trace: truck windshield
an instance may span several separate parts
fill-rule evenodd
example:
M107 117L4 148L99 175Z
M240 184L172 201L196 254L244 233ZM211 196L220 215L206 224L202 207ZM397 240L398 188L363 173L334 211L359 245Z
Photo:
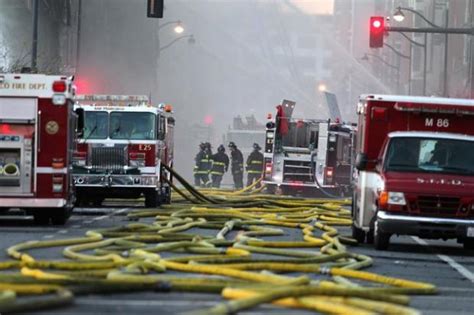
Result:
M84 139L106 139L108 135L108 113L104 111L86 111L84 116L85 122L84 131L83 135Z
M474 174L474 141L459 140L451 139L421 138L410 137L408 138L398 137L391 140L388 148L385 166L387 171L428 172L435 173L470 174Z
M115 139L147 140L156 139L156 118L154 114L149 112L111 112L110 117L110 139Z

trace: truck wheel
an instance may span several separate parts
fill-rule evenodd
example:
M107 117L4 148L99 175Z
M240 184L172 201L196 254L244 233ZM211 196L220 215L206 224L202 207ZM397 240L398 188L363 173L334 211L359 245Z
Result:
M145 195L145 207L155 208L159 206L160 204L159 199L160 201L160 196L158 192L155 190L151 190L144 193Z
M463 240L463 246L465 250L474 250L474 238L467 238Z
M101 207L104 200L104 198L97 198L92 200L92 205L95 207Z
M269 194L275 194L275 185L267 185L265 189L266 189L266 193Z
M71 215L72 211L72 208L62 207L64 208L55 209L51 209L51 220L53 225L64 225L68 220Z
M352 237L359 243L364 243L366 236L366 232L363 230L357 227L353 224L352 225Z
M38 210L34 210L33 214L34 222L36 225L49 225L50 217L49 211L46 209L37 209Z
M373 239L374 247L377 250L385 250L388 248L390 240L390 234L379 231L377 222L376 220L374 227Z

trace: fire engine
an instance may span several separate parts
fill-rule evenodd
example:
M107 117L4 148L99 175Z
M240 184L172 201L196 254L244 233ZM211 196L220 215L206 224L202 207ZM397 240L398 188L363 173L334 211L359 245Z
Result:
M106 197L123 198L138 198L143 194L145 198L145 206L150 207L155 207L162 203L170 203L171 190L166 180L171 180L171 175L160 167L164 163L171 167L173 163L173 134L174 122L171 106L162 104L157 106L151 105L147 96L121 95L78 95L76 99L75 108L84 110L84 131L82 136L78 141L78 146L73 158L74 180L76 186L78 203L83 204L92 203L98 207Z
M443 239L456 238L468 249L474 249L474 130L471 126L474 122L474 100L441 98L381 95L362 95L357 108L359 120L356 149L356 177L352 209L353 221L353 236L360 242L373 242L376 249L382 250L388 248L391 235L414 235L425 238L439 238Z
M295 103L288 101L284 102L276 108L279 108L275 120L271 120L267 123L264 158L264 176L263 181L267 186L268 191L272 193L278 190L284 194L300 193L314 195L339 196L348 194L351 188L352 168L352 144L355 127L350 124L345 124L328 120L292 118L292 113Z
M36 223L43 224L64 224L71 214L74 201L72 178L70 171L71 155L75 140L77 117L73 111L73 102L74 90L72 79L64 76L36 74L0 74L0 209L20 208L33 215Z

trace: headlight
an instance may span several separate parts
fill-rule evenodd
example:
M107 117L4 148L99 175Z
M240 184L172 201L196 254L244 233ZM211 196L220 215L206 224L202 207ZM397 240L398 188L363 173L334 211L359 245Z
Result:
M401 192L388 192L388 204L393 205L406 205L406 200L403 193Z
M145 165L145 160L141 160L142 159L138 160L130 160L130 166L135 167L144 167Z
M65 95L61 94L53 94L52 101L53 104L56 105L64 105L66 103L66 99Z
M390 205L406 206L406 201L403 193L399 192L393 192L381 191L378 198L378 202L380 209L385 209Z
M73 164L77 166L86 166L86 160L84 159L75 159L74 161L73 159Z

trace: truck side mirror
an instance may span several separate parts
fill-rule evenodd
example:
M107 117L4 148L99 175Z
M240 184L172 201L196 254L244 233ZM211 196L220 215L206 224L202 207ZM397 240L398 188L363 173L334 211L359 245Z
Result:
M366 153L358 153L356 157L355 163L355 167L360 171L366 170L368 162L368 157Z
M75 112L77 116L77 120L76 133L79 135L77 136L82 136L84 131L84 109L82 108L77 108L75 111Z

